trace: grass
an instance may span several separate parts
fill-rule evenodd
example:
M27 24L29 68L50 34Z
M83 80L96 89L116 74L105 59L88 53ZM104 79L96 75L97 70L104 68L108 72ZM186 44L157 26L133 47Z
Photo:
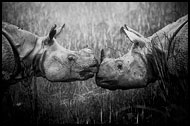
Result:
M21 2L17 3L11 2L2 2L2 20L14 24L40 36L47 35L52 25L56 24L60 27L64 22L66 25L63 34L57 39L60 44L67 49L75 50L79 50L87 45L94 50L97 57L99 57L101 49L105 47L108 57L118 57L128 52L128 50L130 43L119 31L121 27L125 24L134 29L147 37L151 35L161 28L188 13L188 3L169 3L171 2L161 3L150 2L134 3L95 3L87 3L83 2L79 3L72 3L68 2L64 3L53 3L29 2L25 3ZM116 91L109 91L96 86L94 78L85 81L81 81L66 83L51 83L42 78L37 78L37 93L38 97L36 106L34 101L29 96L33 97L34 91L34 82L30 83L31 92L21 83L10 87L10 95L13 97L15 113L21 116L15 116L16 122L22 122L23 117L29 123L39 124L43 123L48 124L63 124L67 123L86 124L122 123L127 124L138 124L151 125L157 118L157 122L161 117L153 109L167 113L165 105L165 101L167 101L158 83L152 84L143 89L133 89L125 91L118 90ZM21 106L17 106L15 105L21 101ZM141 106L140 108L134 107L135 105ZM38 111L34 114L36 107ZM32 122L29 121L31 118Z

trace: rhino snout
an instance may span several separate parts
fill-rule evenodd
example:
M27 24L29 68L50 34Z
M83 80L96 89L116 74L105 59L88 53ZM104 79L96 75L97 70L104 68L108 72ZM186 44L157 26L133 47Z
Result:
M93 63L88 66L90 67L98 67L99 64L97 59L95 57L93 60Z
M90 72L94 73L93 74L98 72L98 65L99 65L97 60L95 57L92 62L84 68L81 72L87 72L85 73Z

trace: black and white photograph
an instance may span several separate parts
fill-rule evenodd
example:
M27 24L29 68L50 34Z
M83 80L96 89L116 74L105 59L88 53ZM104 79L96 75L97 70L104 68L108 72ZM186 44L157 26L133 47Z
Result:
M79 124L102 124L146 126L188 126L190 122L189 106L190 108L188 65L188 2L1 2L2 6L2 75L0 91L0 126L18 126L23 125L27 126Z

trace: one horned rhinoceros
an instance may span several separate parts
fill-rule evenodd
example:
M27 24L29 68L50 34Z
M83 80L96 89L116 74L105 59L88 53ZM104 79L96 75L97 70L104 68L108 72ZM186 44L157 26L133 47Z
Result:
M112 90L121 89L125 90L135 88L141 88L147 86L148 84L157 80L163 80L167 81L168 78L187 80L188 76L188 15L187 15L168 25L151 36L147 38L125 25L121 30L129 39L133 43L128 53L123 56L116 59L110 58L106 58L102 55L104 55L104 51L102 49L101 65L100 63L99 71L96 76L96 82L98 86Z
M48 35L43 37L40 37L16 26L2 21L2 80L6 85L15 83L26 77L34 75L35 76L40 76L45 78L50 81L55 82L64 82L80 80L85 80L91 78L97 70L97 65L98 63L94 56L92 50L85 48L79 51L72 51L64 48L57 42L55 38L60 34L63 29L65 25L61 27L56 29L56 24L52 27Z

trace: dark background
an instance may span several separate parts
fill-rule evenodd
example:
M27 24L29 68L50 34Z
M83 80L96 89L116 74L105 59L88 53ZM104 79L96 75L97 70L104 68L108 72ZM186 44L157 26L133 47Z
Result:
M151 84L146 88L142 89L138 89L109 91L96 86L94 79L94 77L86 81L79 81L67 83L51 83L42 78L32 78L32 81L25 81L11 86L4 98L11 99L13 103L12 113L12 117L15 123L36 124L57 124L72 123L81 124L91 123L100 124L107 123L142 124L148 125L161 124L167 124L172 122L175 124L186 124L188 112L187 109L187 105L182 106L172 100L168 103L169 100L164 93L166 89L161 89L158 82ZM96 56L99 56L100 49L105 48L108 56L113 57L120 57L128 51L129 42L120 34L119 29L125 24L139 32L143 35L147 37L151 35L168 24L187 14L188 14L188 3L178 3L172 2L157 3L153 2L117 3L68 3L44 3L38 2L34 3L12 2L2 2L2 20L11 23L40 36L48 35L47 34L54 23L60 26L64 23L66 24L63 34L57 39L62 46L68 49L75 50L81 49L87 45L95 51ZM37 86L37 90L34 90L35 83Z

